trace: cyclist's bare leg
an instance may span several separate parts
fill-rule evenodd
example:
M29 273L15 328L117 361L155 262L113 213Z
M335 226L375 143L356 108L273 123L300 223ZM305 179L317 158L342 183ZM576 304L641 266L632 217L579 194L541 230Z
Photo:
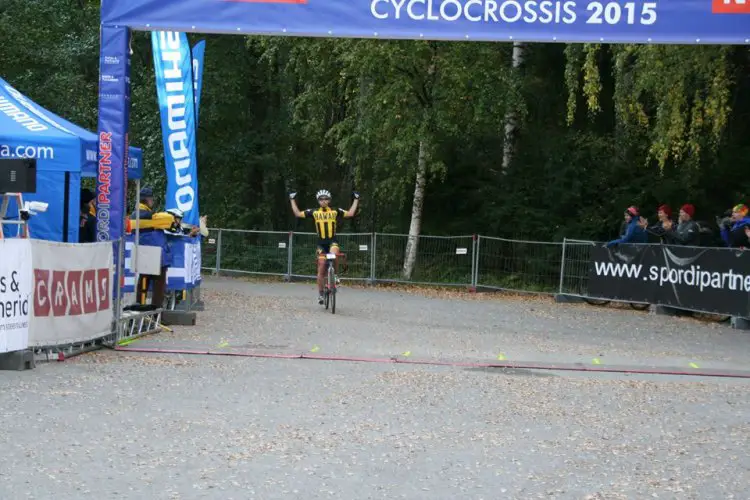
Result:
M318 257L318 264L317 283L318 287L319 295L323 296L324 284L326 276L326 260L324 254L320 254Z

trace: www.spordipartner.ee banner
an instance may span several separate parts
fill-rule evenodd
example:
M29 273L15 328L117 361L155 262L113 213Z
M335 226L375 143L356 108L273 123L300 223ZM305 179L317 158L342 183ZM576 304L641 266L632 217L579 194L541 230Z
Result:
M152 43L158 99L161 117L167 184L165 205L166 209L178 208L184 212L184 222L197 226L199 222L198 189L196 146L195 100L194 96L193 61L187 35L181 32L160 31L152 33Z
M621 245L610 249L600 246L592 249L588 289L588 295L595 298L641 302L750 318L750 252L732 249L685 247L661 245Z

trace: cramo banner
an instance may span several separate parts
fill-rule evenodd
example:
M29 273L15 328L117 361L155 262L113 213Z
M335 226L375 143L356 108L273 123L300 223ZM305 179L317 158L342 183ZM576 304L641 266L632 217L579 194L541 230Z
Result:
M178 208L184 212L184 222L194 225L199 225L198 191L195 136L195 113L191 54L187 37L184 32L152 32L152 41L157 90L161 117L165 162L167 172L166 209Z

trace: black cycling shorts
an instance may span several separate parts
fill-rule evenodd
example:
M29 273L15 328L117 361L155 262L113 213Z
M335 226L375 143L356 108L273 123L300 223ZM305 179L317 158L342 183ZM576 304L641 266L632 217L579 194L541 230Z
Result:
M324 258L325 254L330 253L333 248L339 248L339 245L336 239L319 239L317 246L317 255Z

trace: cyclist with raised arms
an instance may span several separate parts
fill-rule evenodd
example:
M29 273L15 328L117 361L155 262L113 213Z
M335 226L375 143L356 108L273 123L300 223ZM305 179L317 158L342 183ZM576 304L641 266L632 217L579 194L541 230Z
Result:
M339 254L339 247L336 237L337 225L339 218L351 218L355 216L358 206L360 196L358 192L353 193L354 200L349 210L333 209L329 206L331 201L331 194L328 190L322 189L315 194L320 208L300 211L296 202L296 192L291 192L289 196L293 213L297 218L312 218L315 224L316 232L318 236L317 248L318 264L317 282L319 294L318 303L324 304L323 290L326 270L326 253Z

